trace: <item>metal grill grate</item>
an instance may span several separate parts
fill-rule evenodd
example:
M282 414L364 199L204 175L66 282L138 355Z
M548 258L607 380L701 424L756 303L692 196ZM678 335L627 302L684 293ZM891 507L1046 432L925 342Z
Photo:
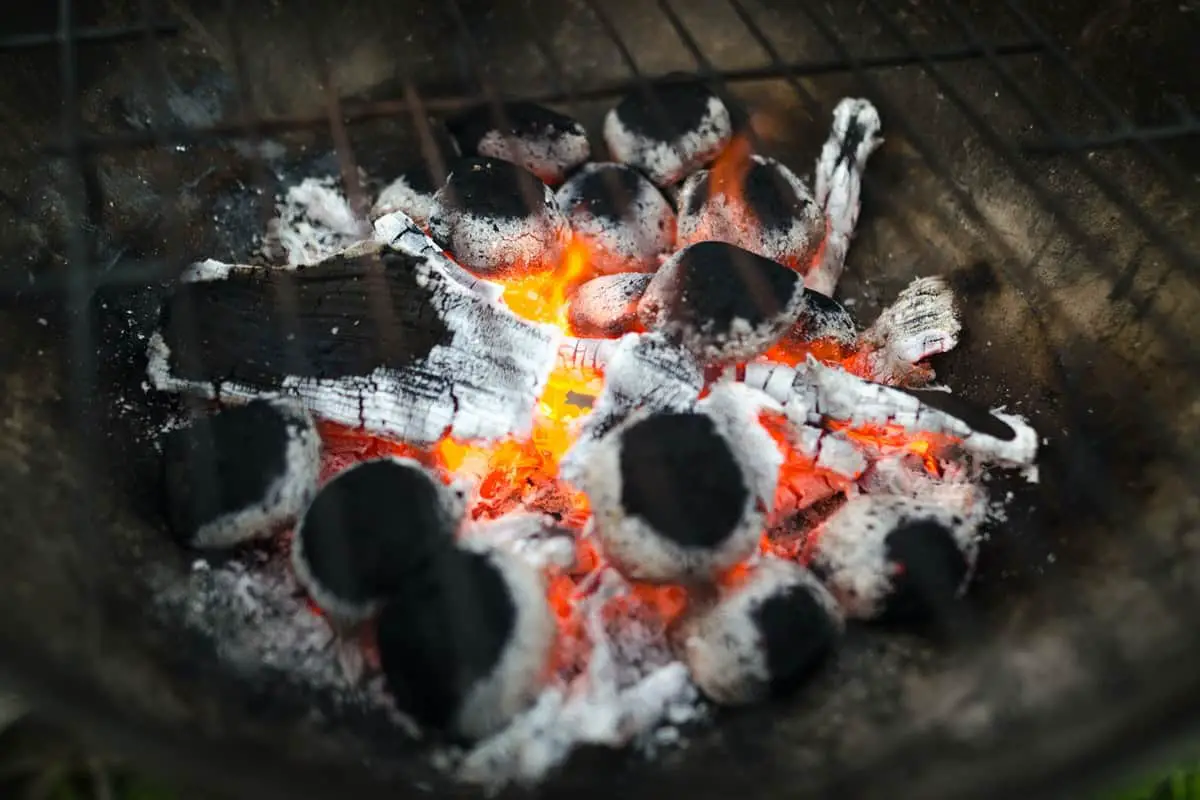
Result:
M1183 205L1196 203L1196 179L1167 148L1200 134L1197 113L1181 103L1175 120L1138 126L1019 0L1000 3L1016 38L992 38L953 0L935 0L921 11L947 21L958 40L930 42L913 34L911 19L885 0L863 0L858 11L864 25L877 26L881 43L867 49L818 4L798 3L795 9L834 56L810 60L785 57L767 29L762 10L745 0L727 0L727 9L761 53L760 66L724 68L688 24L680 0L654 0L665 26L693 60L688 68L720 88L776 80L789 87L802 109L819 118L823 107L810 81L831 76L846 80L878 103L887 131L896 131L998 258L1000 267L1040 318L1052 315L1033 263L1021 257L970 188L963 186L925 123L891 100L884 76L902 70L921 73L963 118L977 139L1024 185L1033 201L1112 286L1109 300L1124 303L1145 259L1125 264L1078 215L1070 197L1047 178L1046 161L1060 159L1085 178L1120 214L1120 225L1136 226L1145 242L1194 287L1200 287L1200 253L1092 156L1096 151L1125 150ZM323 115L262 118L246 64L247 32L239 30L233 0L222 2L233 47L233 78L239 111L236 119L199 127L162 127L103 134L86 129L80 109L80 50L118 45L143 47L158 102L164 102L171 79L160 42L180 34L181 23L165 21L153 0L140 0L136 24L86 28L77 24L72 0L59 0L57 31L0 38L0 52L56 48L61 88L61 127L55 140L40 144L41 155L65 162L65 271L38 274L29 282L0 275L0 294L60 297L68 307L72 413L84 431L93 427L89 403L97 369L89 307L95 293L105 287L139 285L175 277L183 254L169 251L154 259L120 257L100 263L90 233L98 228L106 201L97 161L102 154L250 140L299 131L321 131L333 142L343 183L356 210L367 207L351 136L354 125L380 119L407 120L435 179L444 179L447 169L428 115L516 99L571 105L613 98L674 77L647 73L604 0L581 0L585 12L614 47L626 77L593 81L573 79L553 40L540 25L535 0L520 0L521 37L544 66L553 88L525 93L507 92L493 74L460 0L446 0L443 11L453 22L471 90L452 92L426 90L420 74L401 75L399 96L382 99L343 98L336 89L315 17L308 17L309 52L324 71ZM1017 75L1012 65L1036 58L1052 79L1075 87L1102 121L1092 130L1070 131L1058 122L1055 111ZM1111 525L1136 516L1130 498L1087 442L1072 441L1071 459L1086 478L1075 483ZM1030 117L1032 130L1016 135L990 118L961 88L952 71L967 67L980 69ZM1142 691L1151 683L1101 631L1085 630L1086 649L1096 654L1092 668L1113 691ZM914 239L919 239L920 222L868 169L863 191ZM1162 452L1169 452L1183 474L1200 475L1200 461L1188 443L1173 440L1172 419L1149 407L1147 417L1161 416ZM1076 405L1086 374L1058 365L1067 419L1081 420L1091 412ZM1164 322L1157 331L1187 363L1200 366L1200 347ZM1159 553L1131 546L1125 554L1150 574L1161 569ZM182 210L168 206L159 211L165 230L182 230ZM1187 608L1195 597L1164 588L1164 604ZM1064 593L1061 606L1084 618L1090 611L1084 602ZM263 189L263 222L272 215L271 192ZM886 763L898 764L910 751L899 748ZM269 187L265 165L259 164L260 187ZM940 213L939 224L952 228L958 222ZM983 682L1003 680L998 672Z

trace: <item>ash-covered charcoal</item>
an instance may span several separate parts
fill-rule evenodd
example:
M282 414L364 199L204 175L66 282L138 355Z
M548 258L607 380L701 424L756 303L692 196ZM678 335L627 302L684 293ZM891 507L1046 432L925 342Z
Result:
M981 409L975 413L986 414L995 419L986 425L971 422L972 414L955 415L947 403L934 404L922 401L927 395L868 381L840 369L827 366L811 358L797 366L790 394L783 404L788 417L794 424L820 426L828 418L855 426L886 425L897 426L915 435L921 433L942 435L955 440L956 446L982 463L1026 469L1030 479L1036 478L1037 432L1021 417L999 411L985 412ZM785 375L788 368L776 367Z
M432 238L464 267L478 276L494 280L515 278L552 270L557 267L571 234L568 223L556 204L552 190L534 175L523 168L494 158L471 158L458 162L448 178L446 185L437 191L429 223Z
M527 170L549 185L558 185L572 169L586 161L590 155L590 147L585 128L571 117L554 110L531 102L509 102L497 108L489 105L470 110L446 122L463 155L493 158L513 163Z
M282 402L255 401L195 419L186 426L169 431L162 438L167 516L173 535L186 546L201 548L223 548L271 535L296 520L315 494L320 465L320 440L310 416L302 410Z
M500 729L533 700L541 685L556 630L540 573L513 555L470 541L442 553L423 582L388 601L378 618L377 643L387 686L399 708L427 727L469 739L479 739Z
M370 616L384 599L403 592L412 584L422 582L441 551L451 547L464 510L463 498L418 463L409 459L389 457L364 461L339 473L323 486L302 517L292 540L291 557L296 579L322 611L344 622L357 622Z
M368 220L360 218L340 188L340 180L333 175L320 178L310 177L288 188L276 201L277 216L269 223L264 243L264 250L269 260L291 267L315 264L370 236L371 226Z
M804 292L802 308L798 319L789 332L788 337L808 342L819 340L831 340L843 345L852 345L859 338L859 330L856 320L844 306L829 296L805 288Z
M831 132L818 159L815 170L815 200L824 211L828 229L821 260L806 275L806 285L812 290L832 297L844 268L846 254L855 231L860 210L862 175L869 157L883 143L880 137L881 121L876 108L866 99L845 98L835 107Z
M657 582L688 582L708 579L748 557L756 547L765 516L763 500L756 495L741 446L731 438L714 417L698 412L636 413L593 446L577 483L589 498L598 541L607 559L630 579Z
M606 435L634 412L687 411L693 409L704 386L704 375L696 361L687 353L656 334L627 334L619 340L575 340L575 351L586 351L602 358L587 355L581 356L588 368L601 368L605 378L602 391L593 404L592 412L583 418L574 442L560 463L560 476L569 482L576 483L591 459L590 450ZM599 348L585 347L589 342L607 345L602 354ZM585 366L575 360L574 365Z
M383 187L375 201L370 214L372 221L391 213L401 212L423 227L427 226L435 206L435 194L442 186L436 181L427 165L420 163L403 169L390 183Z
M724 241L779 262L806 274L821 251L825 235L825 219L808 186L792 171L774 159L755 154L730 157L742 161L727 164L724 155L712 169L694 173L684 183L678 199L678 245L682 247L702 241Z
M747 361L759 356L783 336L796 321L804 305L803 280L795 271L755 253L724 242L698 242L677 252L658 270L638 306L639 317L647 329L660 332L708 366Z
M977 559L980 527L988 511L983 491L969 484L942 486L920 496L860 495L851 499L811 534L815 543L812 567L830 589L848 617L892 621L925 621L935 617L964 592Z
M676 232L676 217L671 205L658 189L633 167L614 163L595 163L586 165L560 188L556 195L557 204L569 221L574 235L587 246L589 266L601 273L634 272L654 272L660 257L673 248Z
M949 351L957 345L961 324L952 288L941 276L915 278L859 337L855 357L850 365L854 372L868 376L873 380L891 385L926 383L933 379L932 370L918 363L929 357Z
M519 435L531 428L534 408L555 361L559 334L553 327L520 320L495 298L482 295L451 276L462 272L425 236L416 237L426 246L416 246L403 235L391 244L363 245L358 253L294 271L223 266L205 280L180 283L164 304L160 330L150 338L148 374L154 388L230 400L281 396L292 397L318 417L417 445L434 443L449 434L464 441Z
M694 610L683 620L676 635L676 645L695 683L706 696L720 704L741 705L789 695L802 686L833 652L843 629L842 617L834 598L808 570L790 561L766 557L731 587L723 588L721 597L713 604Z
M676 183L717 155L731 139L733 130L730 113L724 102L701 82L665 83L633 90L606 114L604 125L604 138L613 160L641 169L657 186L665 187Z
M580 336L602 338L609 337L614 338L633 331L639 326L637 307L652 277L653 273L623 273L597 277L581 285L573 294L568 304L568 319L572 332Z

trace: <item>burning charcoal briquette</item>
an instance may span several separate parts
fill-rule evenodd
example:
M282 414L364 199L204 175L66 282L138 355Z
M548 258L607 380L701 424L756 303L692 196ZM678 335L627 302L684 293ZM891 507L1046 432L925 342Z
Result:
M698 242L677 252L655 274L639 304L639 317L647 329L658 331L705 363L713 365L747 361L761 354L785 334L798 318L804 305L803 278L794 271L774 261L731 244L720 242Z
M320 440L310 417L305 412L279 402L261 400L227 408L191 422L188 426L170 431L163 436L164 479L169 523L176 538L185 545L202 548L228 547L273 534L296 519L314 495L319 472Z
M568 308L568 319L573 333L579 336L592 337L616 337L633 330L638 326L637 306L653 275L649 273L625 273L596 277L579 287L571 298Z
M438 190L429 223L432 238L463 266L477 276L494 280L520 277L555 269L571 234L568 223L558 208L552 191L538 178L521 167L498 159L474 158L458 162L444 187Z
M462 514L463 498L417 462L401 458L384 458L364 461L338 474L322 487L297 526L291 549L292 563L298 581L316 604L333 618L354 623L371 615L385 598L403 591L409 583L421 580L441 551L451 547Z
M788 695L804 684L833 651L844 626L836 601L808 570L792 562L767 557L731 586L722 588L721 597L713 604L700 607L685 617L675 635L675 643L697 687L713 701L727 705L741 705Z
M591 153L586 131L580 123L558 111L530 102L512 102L499 107L483 106L471 110L446 123L463 155L493 158L513 163L524 168L549 185L558 185L572 169L586 161Z
M569 221L574 235L587 245L590 266L600 273L635 272L652 272L657 268L659 257L672 249L676 230L675 212L662 193L637 170L621 164L596 163L587 165L560 188L556 195L558 205Z
M605 117L604 138L613 160L641 169L658 186L665 187L676 183L717 155L731 139L733 130L730 113L724 102L710 90L699 82L678 82L635 90L623 98Z
M479 739L501 728L533 699L540 685L556 631L540 573L513 555L472 541L442 554L423 579L385 604L378 619L377 642L386 684L398 707L427 727L470 739Z
M825 235L824 216L807 185L788 168L774 159L748 153L736 163L727 166L720 159L717 167L692 174L685 182L679 196L678 243L680 247L702 241L711 240L727 242L789 266L805 275L820 253Z
M597 538L607 559L629 578L654 582L706 580L746 558L755 549L764 518L763 503L755 490L745 451L712 416L696 412L663 412L632 415L590 448L578 480L591 505Z
M817 530L812 568L827 585L849 618L895 622L921 622L936 618L965 591L978 553L978 531L984 507L970 490L947 500L862 495L849 501Z

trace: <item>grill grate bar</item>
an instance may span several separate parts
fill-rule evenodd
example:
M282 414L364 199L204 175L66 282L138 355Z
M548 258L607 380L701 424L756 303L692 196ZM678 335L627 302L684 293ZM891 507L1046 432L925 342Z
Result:
M1128 124L1121 128L1105 133L1077 136L1062 135L1050 138L1025 140L1019 143L1020 150L1029 155L1058 155L1072 151L1091 151L1118 148L1133 144L1146 145L1151 143L1200 136L1200 123L1191 119L1172 125L1137 127ZM1163 174L1178 180L1179 167L1165 160L1160 168ZM1157 148L1146 147L1142 151L1160 153Z
M141 131L130 131L99 136L83 135L78 143L84 152L153 148L162 141L183 145L218 143L246 132L245 121L233 121L204 127L165 129L154 135ZM790 76L801 77L827 76L851 71L853 67L846 58L816 61L781 62L767 66L716 72L713 77L730 83L754 82ZM541 103L577 102L608 99L625 93L637 87L639 80L624 80L566 90L530 94L522 98ZM343 118L347 124L412 113L410 101L404 97L366 103L343 102ZM326 115L258 119L253 122L259 136L325 128L329 122ZM485 100L478 95L446 95L427 98L424 103L425 112L455 112L480 105ZM916 66L918 62L911 54L862 57L866 69L884 69ZM929 57L937 63L952 63L980 59L984 55L975 48L955 47L931 52ZM996 46L997 54L1011 57L1032 55L1041 51L1041 45L1029 42L1013 42ZM64 142L55 142L44 147L47 154L61 156L67 152ZM642 76L641 80L653 83L668 83L682 79L676 76Z
M114 44L136 41L143 38L148 29L155 37L168 37L178 35L181 26L174 22L155 22L148 27L143 24L103 28L82 28L74 30L70 35L75 46L87 44ZM0 37L0 52L25 50L61 46L65 34L61 31L55 32L24 34Z

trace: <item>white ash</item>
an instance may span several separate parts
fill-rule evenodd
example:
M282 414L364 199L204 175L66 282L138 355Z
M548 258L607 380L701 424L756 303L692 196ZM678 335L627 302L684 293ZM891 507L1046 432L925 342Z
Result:
M434 191L425 191L415 187L406 176L401 175L382 189L372 208L370 215L373 220L385 215L397 212L404 213L419 225L426 226L435 206Z
M286 266L292 267L315 264L370 236L371 224L357 215L344 195L337 187L338 179L333 176L305 178L300 184L289 187L277 202L277 216L269 223L266 239L266 250L275 258L281 258Z
M693 408L704 386L704 377L699 365L686 353L656 334L628 334L616 341L611 356L605 361L603 389L594 402L591 413L584 417L571 447L560 462L560 475L569 482L575 482L586 468L591 456L589 451L598 440L635 410L654 411L684 411Z
M658 189L636 169L617 163L592 163L586 165L557 190L556 202L568 221L575 237L587 245L590 267L604 274L631 272L651 272L657 267L658 259L672 249L676 232L676 215L670 204Z
M403 370L377 369L368 375L337 379L285 378L276 392L236 383L213 384L178 379L171 373L169 350L160 332L153 335L148 346L148 374L151 384L161 391L185 392L222 401L283 397L294 399L319 418L415 444L432 444L449 434L462 441L489 440L529 434L536 406L556 360L560 335L553 326L528 322L517 317L501 303L487 300L450 277L449 260L439 251L415 252L402 237L398 247L424 258L419 268L420 280L438 284L435 302L444 323L453 334L450 343L436 345L421 365Z
M696 404L696 410L712 418L718 429L730 442L735 455L748 479L748 487L756 501L768 509L772 506L783 456L774 440L758 419L763 410L778 410L778 406L759 393L740 385L727 383L712 386L708 394Z
M890 385L923 383L932 378L932 371L922 367L914 371L914 366L931 356L947 352L957 345L962 326L953 291L947 282L939 276L917 278L897 295L896 300L882 311L874 323L860 335L854 360L856 372L870 376L872 380Z
M668 141L644 135L631 128L622 118L621 105L609 111L605 117L603 135L609 151L614 160L641 169L657 186L664 187L678 182L695 169L716 156L732 137L732 122L727 106L717 97L711 94L707 101L705 111L698 123L681 135Z
M301 690L310 704L314 698L336 715L367 714L391 721L412 736L419 735L415 722L396 711L379 677L365 667L360 641L340 637L325 619L309 610L283 556L276 554L255 564L234 560L214 565L199 559L183 581L174 570L156 569L148 575L161 611L173 621L179 621L214 644L217 658L234 672L278 690L285 685Z
M831 131L815 167L815 200L824 210L828 228L822 260L805 278L808 289L832 296L845 266L845 258L858 221L863 170L869 157L883 142L879 135L881 120L875 107L866 99L844 98L835 107Z
M768 643L764 639L769 634L756 623L756 612L768 599L799 590L813 599L817 610L827 621L827 626L840 633L843 625L841 612L834 599L809 570L790 561L767 556L758 562L744 582L730 589L725 589L717 602L689 613L680 626L677 639L693 679L706 696L722 705L742 705L762 700L770 693L774 682L786 676L772 675L767 656ZM803 635L805 631L788 631L792 636Z
M898 426L913 433L941 434L955 438L963 450L984 464L1026 469L1029 478L1036 479L1036 471L1032 470L1038 450L1038 433L1020 416L996 410L990 414L1012 431L1012 439L1002 439L974 429L965 421L930 406L913 394L860 378L836 367L829 367L811 357L797 366L790 396L784 404L785 413L795 425L820 425L824 417L859 425L874 424Z
M701 241L717 240L729 243L800 270L806 272L825 235L826 223L808 185L791 170L777 160L750 153L746 170L734 188L713 184L721 177L716 170L703 170L692 174L684 182L677 201L679 209L677 246L682 247ZM761 208L754 205L760 189L771 194L761 199Z
M622 625L618 642L603 617L604 603L629 593L628 585L609 569L600 574L601 590L581 599L577 608L593 648L585 670L568 681L561 681L543 691L537 702L504 730L465 753L448 754L447 765L460 780L498 790L510 784L534 785L560 764L581 744L617 748L633 744L649 745L679 737L677 726L700 719L705 711L684 665L671 659L663 629L644 625Z
M585 282L571 296L568 308L568 319L573 332L581 336L612 337L630 332L638 323L637 306L652 278L652 273L627 272L619 274L601 276Z
M640 335L631 333L623 336L619 339L563 337L559 346L556 361L557 368L578 371L604 371L625 338Z
M487 301L498 301L505 291L502 285L476 277L453 261L442 248L420 229L414 220L402 212L396 211L381 216L374 221L374 241L402 251L432 259L445 274Z
M967 572L957 590L960 596L967 587L977 559L981 524L988 518L989 509L986 493L974 483L929 483L916 495L859 495L850 499L811 534L816 540L814 563L849 618L872 619L880 615L891 591L894 575L887 558L887 536L903 524L931 520L949 532L966 562Z
M460 534L461 540L485 542L490 546L508 551L536 569L554 568L566 570L574 566L576 559L576 541L574 533L557 527L551 516L526 512L513 512L494 520L468 522Z

